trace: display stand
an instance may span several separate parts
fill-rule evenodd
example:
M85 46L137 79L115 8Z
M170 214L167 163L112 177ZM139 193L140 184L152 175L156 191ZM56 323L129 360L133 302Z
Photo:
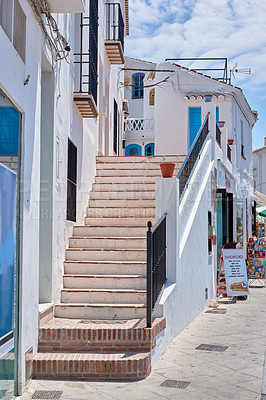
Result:
M248 259L247 260L247 270L249 282L251 284L255 282L258 282L260 286L265 287L266 285L266 272L265 274L266 268L266 238L259 238L254 240L253 238L249 239L247 250Z

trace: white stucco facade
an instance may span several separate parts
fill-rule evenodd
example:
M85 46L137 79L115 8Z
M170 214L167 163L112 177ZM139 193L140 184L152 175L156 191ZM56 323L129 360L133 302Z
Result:
M265 143L263 147L254 150L253 153L253 168L254 182L254 186L257 191L262 193L266 196L266 138L264 138Z
M99 118L83 118L73 100L75 73L73 52L78 51L75 35L80 28L78 16L64 11L60 14L53 14L59 30L66 39L71 49L66 59L57 62L54 52L49 45L35 16L28 0L18 0L26 19L26 55L24 63L0 25L0 45L2 57L0 65L0 89L22 115L19 140L21 146L20 167L20 231L19 242L20 258L18 262L19 285L17 289L19 306L19 331L18 393L21 393L26 384L25 353L32 348L33 353L37 352L38 336L39 303L54 303L59 301L62 284L63 263L69 236L72 234L74 222L66 220L67 194L68 140L77 147L77 203L76 223L81 223L86 213L89 193L95 176L96 154L113 155L113 134L114 100L117 104L120 130L122 126L122 108L123 92L120 87L119 80L124 80L120 65L111 65L105 47L105 0L99 0L98 5L99 26L98 31L98 97L97 106ZM125 0L120 0L122 14L125 21ZM118 151L121 151L122 134L118 132ZM88 13L89 1L84 0L85 13Z

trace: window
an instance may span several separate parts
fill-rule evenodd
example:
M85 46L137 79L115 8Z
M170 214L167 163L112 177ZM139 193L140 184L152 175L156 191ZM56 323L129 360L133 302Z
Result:
M155 88L154 88L150 90L149 95L149 104L150 106L154 106L155 104Z
M241 156L245 159L246 159L245 156L244 141L244 125L242 119L241 121Z
M113 150L116 155L120 155L118 153L118 106L116 100L114 100L114 117L113 134Z
M77 181L77 148L69 139L68 141L68 160L67 183L67 220L75 222L76 220L76 203Z
M145 75L146 74L141 73L137 73L132 75L132 99L139 99L144 97L143 82Z
M208 213L208 254L211 255L212 253L212 243L213 235L212 218L212 214L209 210Z
M18 1L19 0L0 0L0 24L15 48L19 55L25 64L26 40L26 17Z
M154 154L154 143L150 143L146 145L145 148L145 156L153 156Z
M142 154L142 149L140 145L136 144L129 144L131 145L127 145L125 149L125 156L141 156Z

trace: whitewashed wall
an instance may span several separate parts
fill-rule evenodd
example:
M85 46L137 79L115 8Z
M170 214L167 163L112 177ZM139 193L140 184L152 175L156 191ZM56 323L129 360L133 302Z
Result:
M21 393L25 385L25 353L31 346L36 353L38 341L38 315L39 297L42 302L57 303L60 299L60 291L62 284L63 263L69 238L73 231L74 223L66 220L67 178L67 161L68 137L76 144L78 153L77 178L77 224L83 224L91 186L95 176L97 153L113 155L113 103L115 97L121 117L123 93L117 82L123 81L123 73L120 72L121 66L111 66L107 58L104 42L105 9L103 0L99 0L99 64L103 65L101 87L98 87L98 110L103 101L103 97L107 95L106 83L109 87L107 116L103 117L101 127L98 119L83 120L73 101L74 82L73 53L75 49L75 16L71 14L53 15L58 23L59 29L69 42L71 49L69 65L65 60L55 63L50 49L47 45L40 27L27 0L19 0L27 19L26 61L25 65L0 26L0 46L2 57L0 65L0 87L23 115L22 130L22 177L21 190L22 194L21 219L21 258L20 337L19 384ZM41 120L42 105L47 103L48 97L54 104L54 108L45 107L46 122ZM41 172L50 161L52 165L50 175ZM42 137L47 129L53 129L43 143ZM47 194L49 210L39 208L46 207L44 199ZM24 86L24 81L30 73L29 85ZM42 76L44 82L50 84L42 87ZM49 93L49 85L55 89ZM44 218L40 218L40 210L42 210ZM48 180L41 181L42 176ZM46 146L42 150L41 145Z

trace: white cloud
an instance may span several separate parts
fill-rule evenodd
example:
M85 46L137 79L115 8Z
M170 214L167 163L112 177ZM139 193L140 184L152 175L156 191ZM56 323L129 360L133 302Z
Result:
M259 0L130 0L130 35L126 42L126 55L158 62L162 61L166 58L183 57L228 57L230 69L238 61L238 68L252 68L252 75L237 74L235 79L232 83L243 88L248 98L265 101L266 70L266 2ZM266 104L260 103L262 108L259 112L262 120L266 122L266 118L263 114ZM205 63L206 66L212 67L215 65Z

